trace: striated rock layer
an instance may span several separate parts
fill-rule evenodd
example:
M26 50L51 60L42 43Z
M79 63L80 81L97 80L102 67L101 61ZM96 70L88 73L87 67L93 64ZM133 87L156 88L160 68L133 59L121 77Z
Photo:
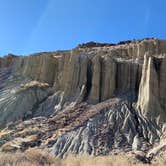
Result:
M0 135L0 146L2 151L20 150L24 150L30 147L36 147L45 149L58 156L63 157L69 153L80 154L102 155L122 151L138 151L147 152L153 148L153 145L158 143L166 137L166 73L166 41L155 39L146 39L138 41L122 42L116 45L114 44L102 44L91 42L87 44L80 45L72 50L47 53L40 53L28 56L19 56L9 55L0 59L0 126L1 130Z

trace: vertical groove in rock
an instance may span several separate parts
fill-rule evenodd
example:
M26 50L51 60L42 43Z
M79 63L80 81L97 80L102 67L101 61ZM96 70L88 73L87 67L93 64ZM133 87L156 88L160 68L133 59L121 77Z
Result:
M91 60L88 59L87 70L86 76L87 80L86 85L86 91L83 101L86 101L88 98L89 97L92 86L92 64Z
M0 134L0 149L5 149L5 144L13 146L16 150L26 150L33 144L24 143L28 136L36 136L37 140L33 141L42 143L33 146L41 146L52 151L55 155L63 157L69 152L77 154L105 155L115 151L143 151L147 152L153 144L166 135L165 131L166 115L166 41L154 39L145 39L138 41L128 41L113 45L111 44L103 44L92 42L79 46L74 49L65 51L59 51L48 53L40 53L29 56L19 56L10 55L0 59L0 126L3 130ZM18 143L17 139L21 140L19 145ZM28 117L32 119L27 120ZM12 125L8 124L9 121Z
M103 83L104 82L102 82L105 76L104 71L104 63L103 65L104 61L104 59L105 58L101 57L99 62L100 64L100 70L99 83L99 102L103 101L102 100L102 90L106 90L107 89L102 89ZM106 88L106 87L105 86L105 88Z

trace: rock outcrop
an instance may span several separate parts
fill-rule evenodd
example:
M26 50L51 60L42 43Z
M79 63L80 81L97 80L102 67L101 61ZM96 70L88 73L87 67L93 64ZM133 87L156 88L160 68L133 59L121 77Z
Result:
M70 153L78 154L105 155L122 151L147 152L156 144L166 137L166 131L166 41L155 39L146 39L138 41L131 41L121 42L117 44L103 44L91 42L87 44L80 45L73 50L34 54L29 56L15 56L11 54L5 57L0 59L0 140L0 146L2 151L14 150L24 150L30 147L46 149L57 156L63 157Z
M143 65L141 82L140 85L139 97L138 102L138 107L142 112L145 116L146 116L151 120L156 122L156 124L160 125L159 123L161 123L161 125L164 123L166 122L166 95L164 95L166 91L166 56L162 57L164 58L156 57L148 57L146 54L145 56L144 65Z

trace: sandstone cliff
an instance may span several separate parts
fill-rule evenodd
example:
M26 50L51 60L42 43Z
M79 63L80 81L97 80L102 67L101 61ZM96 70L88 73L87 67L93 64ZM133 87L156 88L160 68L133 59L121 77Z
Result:
M0 136L0 142L1 150L5 150L9 149L16 150L20 149L24 150L29 147L39 147L48 150L58 156L64 156L70 152L77 154L85 153L96 155L112 153L116 151L136 151L140 150L146 152L152 148L153 144L158 142L166 137L166 94L166 41L155 39L145 39L140 41L122 42L116 45L112 44L103 44L91 43L80 45L72 50L47 53L40 53L28 56L19 56L9 55L0 59L0 125L1 129Z

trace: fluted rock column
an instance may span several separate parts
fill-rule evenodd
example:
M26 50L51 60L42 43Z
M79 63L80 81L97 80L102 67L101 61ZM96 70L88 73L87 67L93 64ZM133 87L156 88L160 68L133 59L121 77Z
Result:
M166 79L166 73L165 62L165 58L158 59L158 58L151 57L145 56L144 58L144 62L142 72L142 76L140 85L138 101L137 106L147 118L151 120L156 122L158 124L161 122L166 121L166 110L165 105L166 99L165 95L163 95L165 87Z
M164 57L161 63L160 72L160 76L159 74L160 78L159 88L160 87L159 89L160 99L159 98L162 107L165 111L165 115L166 113L166 55L165 58Z
M86 89L87 75L87 70L88 60L86 55L81 55L75 50L74 50L64 69L64 71L61 82L63 83L63 87L61 87L64 91L65 97L64 95L64 100L68 100L73 101L77 99L79 97L80 99L78 100L83 100L85 93Z
M55 60L52 56L45 54L47 55L37 55L25 57L19 57L19 58L14 65L15 65L14 75L15 73L18 75L23 77L27 79L36 80L40 81L41 82L45 82L51 84L49 85L53 85L54 81L55 65Z
M111 57L107 56L105 57L104 58L102 62L101 77L102 77L101 80L101 101L103 101L107 99L108 99L113 96L115 91L116 85L116 63Z
M128 91L137 92L137 89L139 85L140 79L140 70L141 66L135 62L135 60L131 61L123 61L117 62L117 66L116 79L116 91L119 93L123 93L121 94L128 92Z
M101 84L100 80L101 78L101 56L97 55L92 59L92 84L90 93L89 98L88 100L92 103L98 103L100 100L100 92Z

